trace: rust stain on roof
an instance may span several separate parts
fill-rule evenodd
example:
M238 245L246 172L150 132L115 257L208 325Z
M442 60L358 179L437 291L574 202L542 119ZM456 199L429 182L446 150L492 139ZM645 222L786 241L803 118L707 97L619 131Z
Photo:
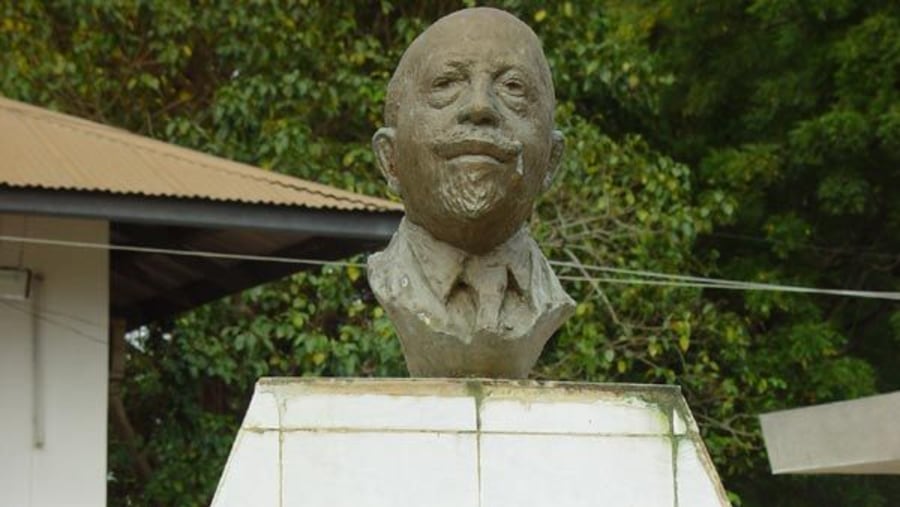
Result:
M394 211L403 210L400 204L351 192L269 171L147 138L126 131L40 108L0 97L0 186L60 190L91 191L148 196L264 204L345 210Z

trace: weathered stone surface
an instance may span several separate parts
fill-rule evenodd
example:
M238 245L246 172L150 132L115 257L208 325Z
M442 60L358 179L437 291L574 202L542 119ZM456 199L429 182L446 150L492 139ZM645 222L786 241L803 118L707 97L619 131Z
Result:
M900 475L900 433L897 429L897 422L900 418L900 391L844 401L768 413L759 416L772 471L776 474L887 474Z
M412 376L460 376L525 377L549 337L573 311L574 302L566 295L547 262L523 225L531 214L535 199L549 184L563 154L563 135L553 128L554 96L552 78L538 39L528 26L506 12L488 8L465 9L440 19L416 39L404 54L388 87L384 126L372 138L376 159L390 186L404 199L407 215L387 250L371 257L367 268L371 287L397 328Z
M261 507L380 506L403 507L609 506L624 507L727 507L729 503L678 387L471 380L305 379L260 379L212 503L216 507L255 505Z

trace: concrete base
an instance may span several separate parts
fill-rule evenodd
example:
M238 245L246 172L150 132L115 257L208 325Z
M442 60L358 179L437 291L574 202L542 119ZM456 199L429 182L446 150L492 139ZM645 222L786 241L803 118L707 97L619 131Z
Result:
M839 402L763 414L760 419L771 468L774 474L887 474L900 475L900 432L897 427L900 416L900 391L892 393Z
M634 507L721 507L730 505L678 387L464 380L291 379L260 379L220 481L212 506L307 507L356 507L367 506L414 507L578 507L597 506Z

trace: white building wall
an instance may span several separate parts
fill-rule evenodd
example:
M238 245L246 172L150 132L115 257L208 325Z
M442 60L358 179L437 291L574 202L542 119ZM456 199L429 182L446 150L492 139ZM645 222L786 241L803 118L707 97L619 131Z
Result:
M109 258L106 250L36 245L25 245L0 242L0 266L17 266L21 255L22 264L42 277L34 286L33 299L23 302L0 299L0 507L101 506L106 503L106 462L107 418ZM0 214L0 234L103 243L108 241L108 223L104 221L17 216Z

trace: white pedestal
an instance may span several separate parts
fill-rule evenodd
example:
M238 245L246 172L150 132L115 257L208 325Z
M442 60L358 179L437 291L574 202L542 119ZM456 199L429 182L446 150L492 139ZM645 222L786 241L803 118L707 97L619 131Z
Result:
M255 506L262 507L590 507L721 507L730 505L678 387L640 385L549 383L522 381L458 380L294 379L260 379L211 504L215 507Z

